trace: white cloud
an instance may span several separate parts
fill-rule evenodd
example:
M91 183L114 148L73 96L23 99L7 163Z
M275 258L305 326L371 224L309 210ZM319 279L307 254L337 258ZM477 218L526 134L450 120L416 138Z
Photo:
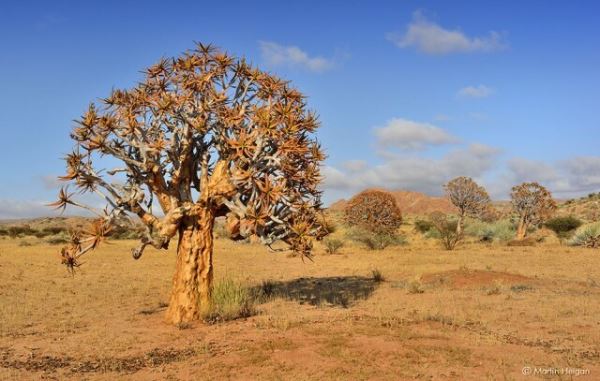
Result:
M469 37L458 29L454 30L446 29L426 19L421 13L417 11L413 14L413 18L404 34L390 33L386 37L400 48L414 47L425 54L440 55L454 53L483 52L490 52L504 49L508 46L499 33L491 31L488 36L474 37Z
M24 218L45 216L59 214L54 212L52 208L47 206L50 201L28 200L0 199L0 219L9 219Z
M508 198L511 187L526 182L537 182L546 187L558 198L570 198L582 196L588 193L600 191L600 157L589 157L575 157L554 162L546 162L518 157L509 159L505 169L493 183L492 195L498 198Z
M422 149L428 146L457 143L458 139L439 127L426 123L421 123L400 118L391 119L384 127L375 129L375 134L379 145L383 147L393 147L410 150Z
M473 98L484 98L489 96L495 93L493 89L484 85L480 85L476 86L468 86L461 89L457 92L458 97Z
M347 161L342 164L344 168L350 172L356 172L364 170L367 166L367 162L363 160L351 160Z
M348 173L335 167L329 166L323 168L324 184L324 189L336 191L338 195L349 195L369 187L384 187L390 189L404 189L418 191L430 194L441 194L443 184L454 177L461 176L480 177L493 167L499 151L495 148L479 144L472 145L452 151L440 158L425 158L414 155L406 156L390 156L381 164L367 167L359 173Z
M274 66L278 66L301 67L310 71L317 72L322 72L331 69L334 65L334 60L318 56L314 57L309 56L307 53L296 46L286 46L278 44L274 42L264 41L259 41L259 45L263 60L268 64Z

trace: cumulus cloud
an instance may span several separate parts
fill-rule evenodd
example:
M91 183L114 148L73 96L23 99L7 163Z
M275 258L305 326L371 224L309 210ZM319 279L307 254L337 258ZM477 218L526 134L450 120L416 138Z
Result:
M504 170L491 185L491 194L499 199L508 197L512 186L525 182L537 182L548 188L557 198L569 198L578 197L591 192L598 192L600 188L600 157L586 156L588 157L574 157L569 159L552 162L547 162L519 157L509 159Z
M432 146L457 143L458 139L439 127L426 123L422 123L400 118L391 119L384 127L375 129L375 134L379 145L383 147L394 147L409 150L417 150L426 148L428 146Z
M413 18L407 27L406 31L402 34L394 33L388 33L387 38L400 48L413 47L426 54L441 55L455 53L484 52L490 52L504 49L508 46L499 32L490 31L487 36L473 37L469 36L457 29L454 30L446 29L439 25L426 19L420 11L413 14Z
M465 98L484 98L489 96L493 94L494 90L491 88L481 84L477 86L469 86L462 88L457 92L457 96Z
M268 41L259 41L259 45L262 57L267 64L274 66L300 67L313 72L323 72L330 69L334 66L334 60L318 56L311 56L300 48L292 45L287 46Z
M494 166L498 152L495 148L480 144L473 144L456 149L439 158L425 158L414 155L389 157L381 164L367 167L359 173L350 173L331 166L323 167L324 185L324 190L345 191L348 195L368 187L383 187L391 189L404 189L418 191L430 194L440 194L442 190L442 185L451 179L458 176L469 176L477 179Z

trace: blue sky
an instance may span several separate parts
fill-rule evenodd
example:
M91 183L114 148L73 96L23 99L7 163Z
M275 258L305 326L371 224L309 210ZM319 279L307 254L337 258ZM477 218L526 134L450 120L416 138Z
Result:
M193 46L193 41L211 42L291 81L309 97L309 105L319 113L322 127L317 134L329 156L323 170L326 202L349 195L365 187L378 186L440 194L442 184L458 174L471 176L486 186L494 198L506 198L511 185L536 179L562 198L600 191L600 157L597 149L600 135L600 6L597 2L521 1L415 1L245 2L215 2L51 1L13 1L0 4L0 126L3 137L0 152L4 182L0 189L0 218L48 214L41 205L54 198L57 185L53 178L64 171L60 157L72 147L68 134L73 123L90 101L107 95L113 87L129 87L142 77L139 71L163 56L174 56Z

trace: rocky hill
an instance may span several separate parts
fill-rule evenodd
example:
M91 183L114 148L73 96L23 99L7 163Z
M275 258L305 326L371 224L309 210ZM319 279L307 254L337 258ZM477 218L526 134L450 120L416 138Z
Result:
M424 215L436 211L447 213L453 213L456 211L454 207L446 197L434 197L418 192L402 190L391 191L383 189L379 189L391 193L395 198L403 214L418 215ZM343 199L337 201L330 205L329 209L333 211L342 211L348 201Z

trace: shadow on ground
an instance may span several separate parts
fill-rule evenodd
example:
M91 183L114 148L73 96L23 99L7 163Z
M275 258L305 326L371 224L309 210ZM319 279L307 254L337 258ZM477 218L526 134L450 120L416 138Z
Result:
M298 301L301 304L308 304L316 306L327 305L347 308L359 300L367 299L376 289L378 282L371 278L356 276L338 277L300 278L290 281L282 282L266 281L254 291L262 295L267 298L280 297L285 299Z

